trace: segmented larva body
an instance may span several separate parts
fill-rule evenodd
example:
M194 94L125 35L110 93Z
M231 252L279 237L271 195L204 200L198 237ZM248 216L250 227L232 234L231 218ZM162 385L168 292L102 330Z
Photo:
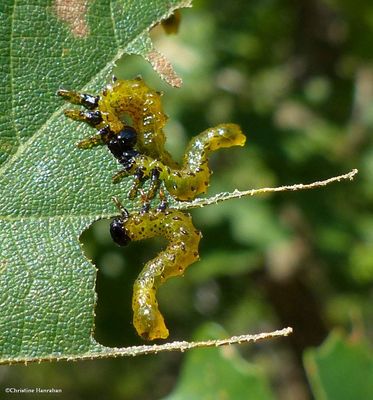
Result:
M142 79L136 79L132 80L117 80L105 88L99 97L98 108L102 115L103 121L103 126L108 125L113 133L119 133L123 128L123 122L126 115L130 117L132 126L137 132L137 141L136 148L140 154L145 154L150 157L155 158L168 165L173 165L174 163L169 153L164 148L166 138L163 129L168 119L163 110L161 99L161 93L153 90L148 87Z
M168 244L165 250L161 252L153 259L147 262L134 284L132 305L133 311L133 323L139 335L146 340L150 340L167 338L169 334L162 315L159 310L156 295L157 290L169 277L182 275L187 267L199 259L198 248L201 234L193 225L191 216L174 209L169 209L163 212L156 210L151 210L146 213L137 213L119 217L111 222L111 234L115 242L120 245L125 245L130 241L136 241L159 236L168 239Z
M135 175L135 181L128 196L133 199L146 179L151 179L152 183L146 198L150 201L157 193L160 181L164 181L166 187L172 196L179 200L193 200L198 194L206 192L209 183L211 172L208 166L208 160L209 154L217 149L245 145L246 138L237 124L222 124L208 129L191 139L183 158L181 166L175 162L164 147L166 139L163 130L167 118L163 111L160 93L149 88L142 79L138 78L133 80L116 80L105 88L99 96L94 96L82 93L60 89L57 93L73 104L80 104L91 111L66 110L65 114L72 119L86 122L98 129L99 133L80 142L78 146L85 149L105 143L124 169L113 177L113 181L117 184L124 176Z
M144 176L151 176L153 170L159 171L159 178L164 182L167 189L172 196L177 199L183 201L192 200L198 195L207 191L211 175L211 171L208 165L208 157L211 152L221 148L234 146L238 145L242 146L245 142L245 137L242 133L238 125L232 124L222 124L208 129L191 139L184 154L182 165L176 168L172 168L158 160L142 155L138 156L132 171L134 174L138 168L143 172Z

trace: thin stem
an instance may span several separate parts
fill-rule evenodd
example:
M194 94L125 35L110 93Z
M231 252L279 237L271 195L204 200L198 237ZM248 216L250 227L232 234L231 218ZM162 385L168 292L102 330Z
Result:
M190 202L178 202L172 207L179 209L188 209L202 207L213 204L232 199L258 195L277 192L294 191L314 189L326 186L332 183L344 180L353 180L358 171L357 169L354 169L348 173L320 181L318 181L308 184L299 184L280 186L281 187L268 188L252 189L244 191L235 190L232 192L223 192L209 198L198 198Z
M0 364L10 365L11 364L26 364L34 362L55 361L77 361L129 356L135 356L153 354L166 351L178 351L182 352L196 348L218 347L223 346L236 344L253 343L264 340L269 340L280 337L285 337L291 334L294 330L290 327L270 332L251 335L232 336L226 339L201 341L195 342L179 341L162 344L125 347L126 348L108 348L96 353L93 351L80 355L74 355L54 356L43 358L36 358L22 357L15 359L4 359L0 360Z

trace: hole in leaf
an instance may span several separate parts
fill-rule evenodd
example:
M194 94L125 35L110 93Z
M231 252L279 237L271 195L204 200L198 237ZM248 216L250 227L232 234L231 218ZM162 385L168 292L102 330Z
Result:
M97 296L94 337L96 341L106 346L113 347L120 347L137 344L144 344L143 340L138 337L132 324L132 286L144 264L158 253L162 247L160 241L153 239L131 243L125 247L119 247L112 241L109 231L110 220L98 220L90 226L87 230L83 232L80 238L85 255L97 268L96 290Z

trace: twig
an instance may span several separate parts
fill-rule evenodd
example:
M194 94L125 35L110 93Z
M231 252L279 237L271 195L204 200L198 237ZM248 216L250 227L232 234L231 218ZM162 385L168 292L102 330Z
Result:
M179 209L186 209L202 207L207 205L216 204L223 201L231 199L240 198L247 196L252 196L276 192L294 191L314 189L326 186L332 183L344 180L353 180L354 176L358 173L358 169L354 169L348 173L321 181L317 181L309 184L299 184L280 186L281 187L253 189L244 191L235 190L229 193L225 192L220 193L215 196L208 198L199 198L189 202L178 202L172 207Z
M22 357L14 359L4 359L0 360L0 364L4 364L8 365L21 363L26 365L33 362L58 361L74 361L91 360L109 358L155 354L166 351L178 351L182 352L196 348L217 347L235 344L254 343L263 340L267 340L290 335L294 330L290 327L271 332L249 335L233 336L227 339L199 341L197 342L177 341L159 345L152 345L134 346L122 348L106 348L99 352L90 352L78 355L72 355L54 356L43 358L32 358Z

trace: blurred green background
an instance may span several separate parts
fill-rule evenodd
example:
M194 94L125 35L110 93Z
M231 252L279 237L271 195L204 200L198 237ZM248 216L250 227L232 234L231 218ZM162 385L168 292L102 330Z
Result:
M120 78L131 78L141 73L150 86L165 92L164 107L170 118L167 128L168 148L179 159L190 137L222 121L239 123L249 139L245 148L223 150L212 156L211 165L214 172L209 193L316 181L359 168L359 174L354 182L345 182L317 190L230 201L192 212L194 223L204 234L200 249L201 261L189 267L183 279L170 280L159 292L159 303L171 333L170 340L185 340L262 332L292 326L295 333L289 338L226 350L211 349L185 354L176 353L89 362L1 367L0 379L10 387L55 387L64 389L61 397L71 399L186 399L364 399L373 398L372 378L373 292L373 68L371 39L373 35L373 3L369 0L256 0L228 2L221 0L195 0L193 9L183 10L179 35L167 37L159 26L152 31L156 47L171 60L184 82L182 89L173 89L164 84L141 58L127 57L118 66L116 73ZM132 284L143 264L158 252L163 243L152 240L133 244L124 250L114 246L108 234L108 221L98 221L82 237L85 252L98 268L95 338L104 345L119 346L142 344L131 324Z

